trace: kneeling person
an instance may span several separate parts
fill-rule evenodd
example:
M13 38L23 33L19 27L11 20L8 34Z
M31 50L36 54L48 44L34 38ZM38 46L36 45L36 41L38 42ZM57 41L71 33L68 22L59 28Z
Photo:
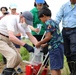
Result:
M16 48L13 43L14 43L21 46L25 47L29 52L34 52L34 51L33 47L32 47L24 42L20 40L16 37L16 34L20 33L27 34L31 42L35 45L36 45L37 41L34 36L33 37L31 33L28 25L32 25L33 23L33 17L31 13L32 12L26 11L21 14L23 15L7 15L1 19L0 24L0 53L4 56L5 56L7 60L7 64L5 69L3 70L2 75L12 75L15 71L14 67L15 69L20 63L22 61L21 56L17 50L16 49Z

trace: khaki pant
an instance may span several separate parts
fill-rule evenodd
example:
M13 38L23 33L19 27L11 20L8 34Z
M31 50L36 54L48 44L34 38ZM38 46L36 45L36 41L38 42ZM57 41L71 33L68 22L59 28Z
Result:
M0 53L7 59L7 63L6 67L9 68L13 68L17 67L22 60L20 55L16 49L14 45L9 39L10 38L8 38L4 36L0 35Z

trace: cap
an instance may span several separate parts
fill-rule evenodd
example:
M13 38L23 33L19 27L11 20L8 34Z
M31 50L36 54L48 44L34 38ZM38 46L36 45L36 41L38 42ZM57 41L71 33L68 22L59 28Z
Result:
M44 1L45 0L35 0L35 1L37 4L42 3L43 5Z
M26 23L29 25L33 25L33 16L31 12L30 11L26 11L21 14L26 20Z
M8 7L11 9L17 9L17 5L16 4L12 4Z

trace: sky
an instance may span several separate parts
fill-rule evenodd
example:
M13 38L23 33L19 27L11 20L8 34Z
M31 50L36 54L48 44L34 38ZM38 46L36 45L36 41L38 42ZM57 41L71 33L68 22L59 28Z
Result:
M34 0L0 0L0 7L3 6L7 6L9 9L10 4L13 3L17 4L17 9L18 7L17 11L20 12L28 10L31 10L34 6ZM61 5L68 1L69 0L46 0L47 4L48 3L50 10L51 8L52 14L53 19L54 18Z
M0 7L5 6L9 9L10 4L14 3L15 4L17 5L17 12L29 11L34 8L34 1L36 0L0 0ZM70 0L46 0L47 4L48 2L49 7L52 12L52 19L55 19L55 17L62 4L66 3L66 2ZM62 29L61 26L60 28ZM1 13L0 12L0 14L1 14Z

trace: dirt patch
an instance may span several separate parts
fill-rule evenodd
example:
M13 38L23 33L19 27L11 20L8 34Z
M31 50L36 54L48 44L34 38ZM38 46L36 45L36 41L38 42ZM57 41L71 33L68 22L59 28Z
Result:
M23 73L21 74L17 74L20 75L25 75L26 71L25 72L25 68L27 64L26 64L22 62L21 64L21 68L23 71ZM3 62L0 62L0 74L3 70L5 65L4 66ZM40 73L40 75L41 75L41 74ZM47 73L47 75L48 75L48 74Z
M25 75L25 66L26 64L25 63L21 63L21 67L23 71L23 73L21 74L17 74L20 75ZM5 65L4 66L3 62L0 62L0 74L3 70Z

